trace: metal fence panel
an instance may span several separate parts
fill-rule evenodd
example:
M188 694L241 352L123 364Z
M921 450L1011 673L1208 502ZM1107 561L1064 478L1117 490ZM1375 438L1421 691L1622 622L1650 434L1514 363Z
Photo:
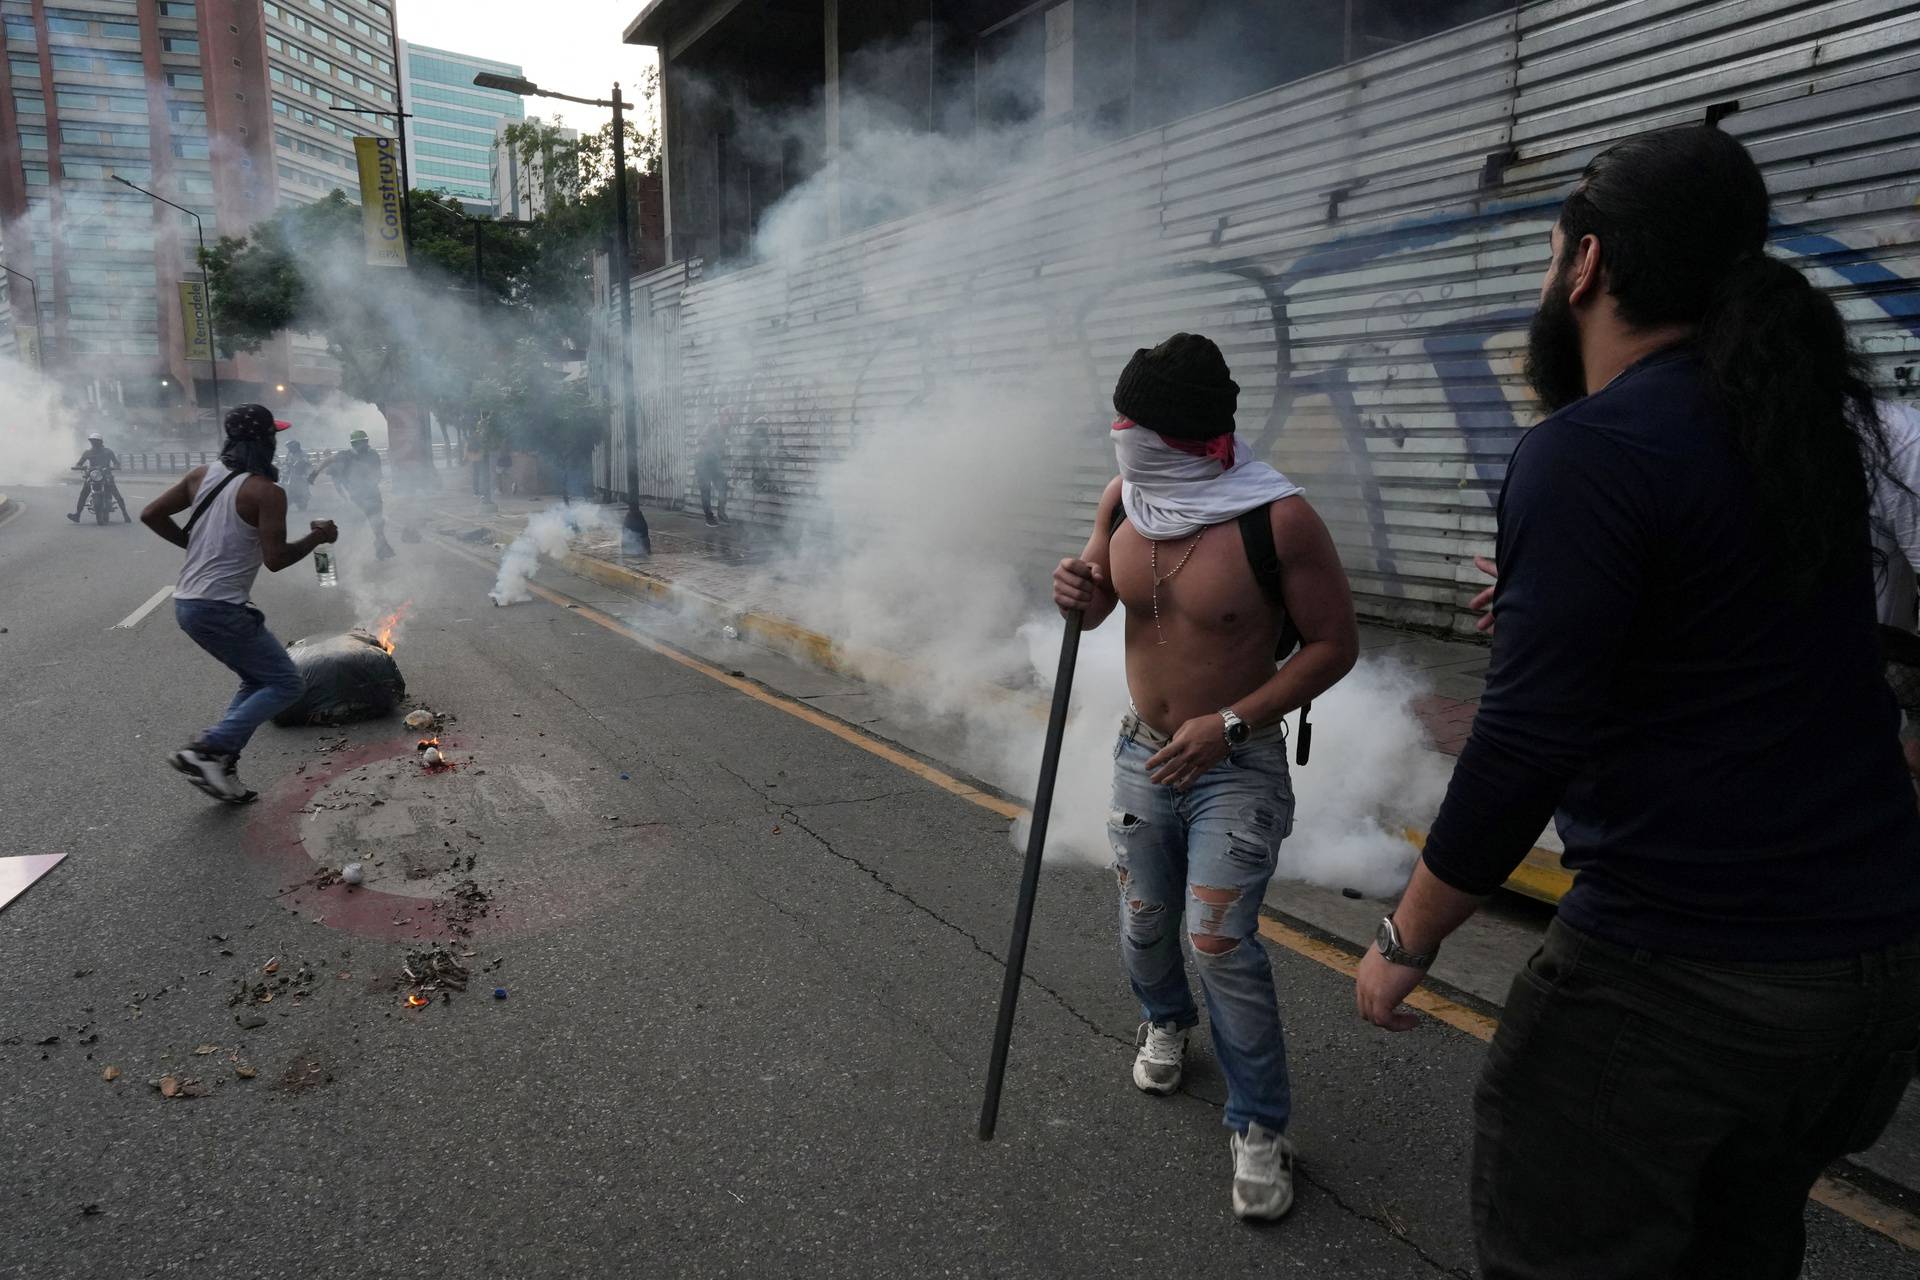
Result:
M1048 368L1084 378L1090 420L1100 418L1113 379L1132 349L1184 326L1219 340L1242 385L1241 434L1306 486L1333 529L1366 617L1469 633L1463 606L1480 581L1469 560L1491 542L1491 509L1510 449L1532 416L1517 370L1558 200L1586 160L1611 141L1659 125L1701 121L1710 105L1753 150L1776 196L1775 247L1832 289L1889 395L1920 395L1920 218L1920 16L1899 0L1546 0L1052 164L1045 173L825 244L804 258L702 279L697 263L667 268L633 282L644 413L643 491L656 498L691 499L693 443L723 405L734 408L742 427L729 459L738 514L763 521L806 519L818 503L822 473L872 432L910 431L915 407L956 379L1020 381ZM1080 542L1111 458L1092 433L1050 506L1020 518L1038 562Z

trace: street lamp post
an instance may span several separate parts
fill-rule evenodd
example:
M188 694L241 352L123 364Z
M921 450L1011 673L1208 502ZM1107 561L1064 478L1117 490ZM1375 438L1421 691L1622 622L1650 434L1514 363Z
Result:
M27 281L31 292L34 319L35 351L35 368L44 372L44 341L40 332L41 314L37 291L37 282L35 278L17 270L0 264L0 270L4 270L8 274Z
M621 351L619 365L621 382L626 470L627 509L623 524L623 549L629 554L650 555L650 533L638 501L639 486L637 400L632 359L632 302L628 276L629 211L625 177L624 102L619 84L614 85L611 99L586 98L542 89L526 78L483 72L473 77L475 86L519 94L562 100L590 106L612 108L616 235L612 258L612 274L621 299Z
M202 220L196 212L129 181L113 173L112 180L185 214L195 221L198 244L209 340L209 362L215 413L215 428L220 428L223 417L217 364L218 347Z
M412 114L405 110L405 92L401 69L401 58L397 35L397 20L393 8L382 0L367 0L370 4L382 10L388 16L390 47L393 64L395 100L394 109L391 113L367 112L362 114L391 115L395 120L401 151L400 162L402 189L401 202L402 230L411 246L412 240L408 204L408 193L411 189L407 152L405 120Z

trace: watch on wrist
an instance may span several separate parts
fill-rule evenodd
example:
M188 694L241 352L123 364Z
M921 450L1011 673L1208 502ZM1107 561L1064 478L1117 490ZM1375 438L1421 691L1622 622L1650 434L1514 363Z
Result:
M1391 963L1426 971L1431 967L1438 955L1438 946L1426 953L1415 953L1403 948L1393 917L1389 915L1382 918L1376 936L1376 948Z
M1224 723L1225 740L1230 747L1243 746L1251 737L1251 727L1235 712L1230 707L1219 711Z

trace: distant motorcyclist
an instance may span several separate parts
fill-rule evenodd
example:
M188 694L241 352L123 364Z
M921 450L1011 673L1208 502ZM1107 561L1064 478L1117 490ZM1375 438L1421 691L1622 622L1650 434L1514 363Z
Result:
M368 434L363 430L354 430L349 437L350 450L332 455L328 460L308 473L309 482L332 470L335 484L363 513L374 535L377 559L385 560L395 554L385 535L383 501L379 486L383 469L381 458L371 447Z
M131 518L124 500L113 477L113 473L119 466L117 455L105 445L102 434L96 431L87 434L88 447L71 469L84 472L95 468L102 472L109 497L118 505L126 522L131 523ZM75 510L66 517L77 524L91 496L91 485L83 483Z

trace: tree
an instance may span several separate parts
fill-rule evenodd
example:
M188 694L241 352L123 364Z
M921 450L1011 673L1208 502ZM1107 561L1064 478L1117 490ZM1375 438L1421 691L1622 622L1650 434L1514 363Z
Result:
M607 248L613 223L612 124L576 139L563 139L550 127L531 122L509 129L509 144L555 165L555 197L529 230L507 229L474 219L447 193L417 190L407 193L411 265L406 271L365 265L361 209L338 189L314 204L285 207L240 236L223 236L205 254L222 351L254 351L285 331L321 334L342 369L342 389L387 411L417 405L501 445L540 450L564 465L606 432L606 411L589 405L584 388L550 366L581 358L589 335L593 255ZM659 163L658 135L628 122L629 192ZM483 237L479 291L474 284L474 235ZM653 95L651 82L638 109Z

